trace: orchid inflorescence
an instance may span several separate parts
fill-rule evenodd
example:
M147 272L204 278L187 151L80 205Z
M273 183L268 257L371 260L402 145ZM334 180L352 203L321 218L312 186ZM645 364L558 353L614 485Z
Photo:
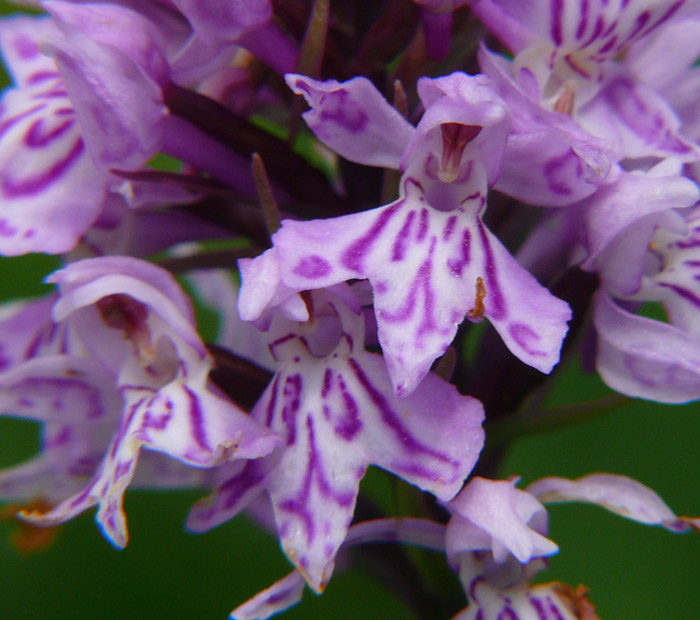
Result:
M677 532L700 529L700 520L676 516L653 490L625 476L596 472L575 480L549 476L518 489L518 478L497 479L508 425L532 417L563 352L578 355L622 396L676 404L700 399L700 67L700 2L694 0L389 0L373 3L332 0L50 0L22 3L45 11L0 20L0 48L12 80L0 106L0 252L8 257L40 252L60 256L64 266L47 278L56 288L49 296L8 304L0 321L0 402L2 414L42 422L42 450L32 460L0 472L0 498L19 506L19 519L53 527L96 505L101 532L118 548L128 543L123 497L127 487L209 489L190 511L187 529L204 532L246 511L278 537L294 571L231 612L236 620L264 619L299 602L305 586L320 594L332 578L337 556L345 547L389 541L425 547L445 556L467 596L454 620L598 619L584 587L531 581L558 547L548 536L547 503L568 501L593 503L635 521ZM398 516L356 509L361 479L372 464L415 487L414 514ZM195 320L194 303L219 316L217 342L203 342Z

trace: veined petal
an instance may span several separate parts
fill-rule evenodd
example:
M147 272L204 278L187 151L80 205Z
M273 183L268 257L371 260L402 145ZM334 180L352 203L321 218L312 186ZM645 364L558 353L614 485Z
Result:
M598 334L597 369L604 381L612 388L626 395L668 403L682 403L700 399L700 340L671 325L631 314L618 307L606 293L600 292L596 295L594 319Z
M0 252L7 255L16 255L32 252L60 253L72 249L97 217L101 209L106 186L106 176L96 168L85 148L71 102L66 95L64 85L54 65L53 70L36 74L39 80L31 88L11 89L4 94L0 111L0 177Z
M308 125L321 141L345 158L361 164L398 169L401 156L409 141L414 129L386 100L368 79L361 76L343 83L332 80L321 82L301 75L289 74L286 78L287 83L294 92L304 96L312 109L303 115Z
M48 17L9 16L0 21L0 48L3 60L13 79L14 84L18 87L30 87L55 74L56 68L54 61L49 57L40 52L39 43L45 38L55 36L59 33L52 19Z
M68 424L103 423L116 420L121 409L121 399L116 391L115 378L104 371L93 359L65 355L49 355L29 360L0 375L0 413L53 423Z
M230 616L231 620L265 620L271 616L287 609L296 604L301 600L306 582L300 573L295 570L232 611Z
M523 565L534 558L551 555L558 551L557 544L545 537L547 520L545 509L532 493L516 489L514 481L497 481L476 477L469 482L461 493L447 505L454 514L448 526L446 542L448 553L452 557L468 551L490 550L496 562L504 562L510 552ZM482 541L475 534L474 529L484 533Z
M327 307L336 308L343 331L334 350L320 357L311 352L312 335L305 325L287 325L286 333L280 324L270 332L287 334L271 343L273 353L283 364L251 415L285 437L287 446L270 456L239 469L217 489L216 493L193 511L188 524L196 529L213 526L239 511L258 492L264 488L271 497L281 541L286 553L315 591L322 591L330 577L336 555L351 522L360 481L369 464L377 464L445 500L455 494L474 465L483 442L483 409L478 401L459 395L454 387L430 374L413 394L400 400L393 396L388 373L381 357L364 351L361 340L362 316L339 305L336 299L326 306L319 293L312 299L317 318L327 317ZM324 323L319 325L319 338L325 339Z
M452 211L439 211L430 205L460 200L448 195L454 184L437 186L441 193L428 196L417 182L407 177L403 199L378 209L333 219L308 222L285 221L273 240L279 256L282 283L296 290L319 288L354 278L368 278L372 284L380 339L397 394L408 394L418 385L434 360L447 349L465 315L474 320L489 318L513 353L526 363L547 373L557 362L570 311L565 303L555 298L522 268L480 221L477 216L486 199L478 192L466 198Z
M681 122L669 104L651 87L637 80L623 70L607 71L605 80L600 86L600 93L580 109L577 117L582 127L594 135L613 140L616 144L618 150L628 158L656 157L661 158L673 157L685 162L694 162L700 158L700 148L691 140L683 136L680 130Z
M676 516L660 497L654 491L637 481L625 476L603 473L586 475L576 480L570 480L558 477L549 477L538 480L525 489L544 503L569 502L574 501L595 503L621 516L649 525L660 525L673 532L686 532L694 523L697 530L698 520L680 518Z

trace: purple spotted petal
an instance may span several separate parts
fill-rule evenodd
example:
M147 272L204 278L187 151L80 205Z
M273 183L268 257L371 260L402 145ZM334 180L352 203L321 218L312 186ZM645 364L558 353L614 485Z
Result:
M604 381L615 390L630 396L668 403L681 403L700 399L700 340L671 325L628 313L615 304L606 293L599 292L596 297L594 318L598 336L597 369Z
M649 525L660 525L673 532L683 532L689 530L688 520L677 517L655 492L641 483L625 476L603 473L586 475L576 480L554 477L543 478L529 485L527 491L545 503L566 502L577 501L597 504L621 516Z
M453 516L448 526L446 542L448 553L452 557L468 551L487 550L491 552L496 562L504 562L510 553L523 565L533 558L555 554L558 550L557 544L545 537L547 520L545 509L531 493L517 489L512 481L496 481L475 477L466 486L461 493L448 504Z
M99 504L97 520L107 538L118 547L125 547L128 539L125 516L122 506L124 493L134 475L141 447L152 448L196 466L211 467L236 458L260 457L270 452L280 442L275 434L259 426L235 406L220 399L200 386L177 381L158 390L126 385L122 387L126 402L121 422L98 472L83 491L62 502L46 514L31 514L24 517L38 523L53 524L68 520L92 506Z
M286 79L289 86L296 93L304 96L312 109L303 115L308 125L321 141L346 159L367 165L398 169L401 156L409 141L414 129L386 100L368 79L361 76L340 84L334 80L322 82L299 75L287 75Z
M156 391L129 385L122 386L122 393L127 403L128 414L132 419L126 434L136 439L148 448L166 453L173 457L196 466L211 467L235 458L257 458L272 451L281 442L275 434L259 425L240 409L209 390L192 382L185 383L176 381Z
M483 441L481 425L483 410L477 401L459 395L453 387L431 374L413 394L399 401L392 394L388 373L381 357L365 352L349 333L345 333L334 351L327 357L315 357L305 349L300 339L292 349L294 335L290 334L278 340L292 355L277 354L286 361L251 414L254 418L277 431L287 439L285 449L259 462L248 463L220 486L214 496L194 509L188 524L196 529L216 525L237 512L263 487L271 495L282 546L314 590L321 591L330 577L336 554L345 537L352 517L360 480L369 464L377 464L443 499L449 499L456 493L475 462ZM355 315L355 323L360 323L362 317Z
M441 211L431 207L429 200L449 202L449 192L455 184L441 186L444 195L425 196L421 187L409 178L405 187L405 198L385 207L339 218L302 223L286 220L274 240L280 259L283 284L297 290L319 288L354 278L369 278L372 284L380 339L397 393L409 393L421 380L434 360L445 351L469 311L477 321L482 315L489 318L513 353L525 362L544 372L549 372L557 361L570 313L567 305L551 295L530 276L476 217L485 200L478 192L452 211ZM479 291L486 291L483 314L477 311Z

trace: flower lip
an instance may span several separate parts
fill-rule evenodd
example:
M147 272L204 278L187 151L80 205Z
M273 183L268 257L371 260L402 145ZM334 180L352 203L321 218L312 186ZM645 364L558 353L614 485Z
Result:
M454 122L448 122L440 125L442 136L442 153L441 157L440 168L437 174L440 181L448 183L454 182L458 177L463 153L466 145L474 139L481 131L482 127L475 125L466 125Z

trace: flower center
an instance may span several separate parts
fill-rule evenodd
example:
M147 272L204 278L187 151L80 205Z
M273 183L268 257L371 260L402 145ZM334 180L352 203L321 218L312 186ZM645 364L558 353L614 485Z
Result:
M458 178L461 161L464 150L467 144L479 134L482 128L479 126L465 125L451 122L441 124L442 138L442 153L440 165L437 175L440 181L447 183L453 182Z

